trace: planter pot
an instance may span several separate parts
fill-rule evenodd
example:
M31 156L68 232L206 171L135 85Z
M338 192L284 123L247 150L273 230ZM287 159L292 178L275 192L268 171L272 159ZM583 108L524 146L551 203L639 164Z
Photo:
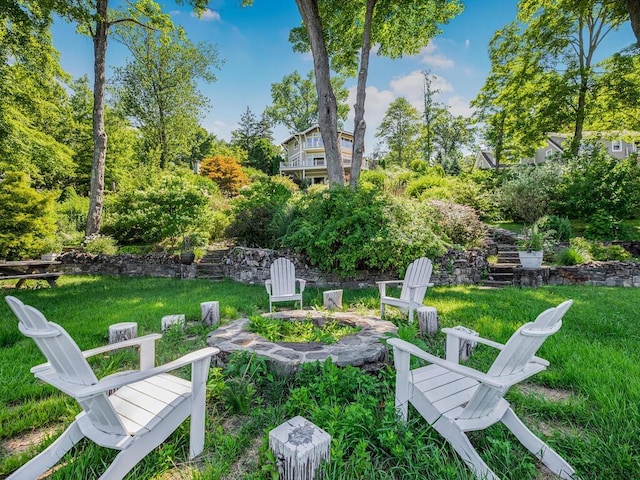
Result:
M55 261L58 256L58 254L56 253L46 253L41 255L41 260L46 261Z
M519 257L522 268L527 269L533 269L540 268L542 264L543 258L543 251L518 251Z
M195 259L195 253L193 252L184 252L180 254L180 260L183 265L188 265L192 264Z

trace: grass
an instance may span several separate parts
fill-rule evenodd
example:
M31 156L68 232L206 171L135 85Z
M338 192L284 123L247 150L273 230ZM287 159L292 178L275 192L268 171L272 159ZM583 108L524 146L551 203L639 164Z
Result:
M267 432L291 416L302 415L332 434L332 462L327 469L328 479L423 479L461 479L473 477L450 448L413 410L407 427L396 423L393 411L394 371L389 367L374 375L352 368L340 369L330 364L306 366L295 378L281 378L268 371L262 361L240 358L230 362L225 370L212 369L210 376L206 445L203 454L192 463L188 462L188 424L183 425L161 447L145 458L127 478L160 479L165 472L178 468L188 478L269 479L276 468L266 445ZM518 326L548 307L570 298L575 299L559 333L548 339L538 354L552 363L550 368L532 379L526 389L513 389L506 395L524 422L570 461L583 479L640 478L640 441L636 432L640 406L639 289L574 286L492 290L461 286L430 288L426 302L437 307L443 326L466 325L484 336L504 343ZM106 344L109 324L136 320L140 335L159 331L162 315L184 313L188 321L200 319L200 302L219 300L223 321L267 310L269 300L262 286L191 280L64 276L58 288L3 290L42 310L49 319L64 326L84 350ZM17 321L3 301L0 307L0 346L0 447L41 427L54 430L36 446L21 453L0 448L0 477L11 472L50 443L80 410L67 396L36 381L28 369L44 360L32 341L18 333ZM540 474L536 463L503 428L496 426L472 436L472 440L494 472L503 478L534 479ZM98 478L115 453L83 441L50 478ZM169 331L157 349L163 361L204 345L207 329L193 322L186 333ZM378 308L377 289L344 290L343 302L359 312ZM102 375L131 364L135 358L127 354L98 360L94 367ZM491 361L490 351L478 349L470 364L484 369ZM305 305L322 304L322 291L311 288L305 291ZM440 333L435 339L422 339L433 353L442 354L444 341ZM402 326L402 337L416 334L413 326Z

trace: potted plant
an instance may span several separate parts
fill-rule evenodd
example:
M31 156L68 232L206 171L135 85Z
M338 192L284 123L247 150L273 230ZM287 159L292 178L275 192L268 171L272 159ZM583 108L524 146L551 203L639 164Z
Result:
M523 229L522 238L518 245L519 257L522 268L530 269L540 268L543 260L543 251L545 239L545 234L538 229L537 225L534 224L532 227Z
M185 265L191 265L195 259L195 254L191 246L191 236L184 236L182 244L182 250L180 254L180 262Z

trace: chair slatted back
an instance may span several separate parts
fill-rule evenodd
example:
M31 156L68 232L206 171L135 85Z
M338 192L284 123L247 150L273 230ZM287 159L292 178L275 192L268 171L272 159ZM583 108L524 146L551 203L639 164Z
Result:
M26 336L32 338L46 358L59 380L71 391L95 384L99 381L77 345L64 328L53 322L49 322L39 310L24 304L18 299L7 295L6 300L12 310L19 320L19 330ZM85 399L79 402L81 406L95 427L102 431L113 434L126 435L125 430L106 394L101 394L90 399Z
M498 355L487 373L491 376L498 377L506 376L523 372L546 339L560 329L563 316L572 304L572 300L568 300L553 308L548 309L538 315L535 321L521 326L512 336ZM480 385L461 414L459 418L478 418L490 414L496 407L506 392L502 392L498 389L484 385Z
M293 263L286 258L277 258L272 264L270 268L272 287L272 296L289 295L295 293L295 268Z
M410 264L406 271L400 296L401 300L409 301L411 293L410 286L420 285L421 287L416 289L414 295L414 300L420 304L423 300L427 289L427 285L430 281L433 267L430 258L423 257L416 260Z

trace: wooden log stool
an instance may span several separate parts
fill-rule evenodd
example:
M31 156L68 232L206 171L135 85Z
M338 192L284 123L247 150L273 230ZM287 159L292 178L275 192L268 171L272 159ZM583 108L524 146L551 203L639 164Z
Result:
M185 314L180 314L174 315L163 316L161 326L161 331L163 332L171 326L176 324L181 325L184 329L185 321Z
M269 432L269 446L276 458L280 480L315 480L317 471L323 461L329 462L330 456L330 446L331 438L329 434L301 416L296 416L277 427Z
M220 322L220 318L219 301L212 301L210 302L204 302L200 304L201 308L202 320L204 324L209 326L218 325Z
M329 310L341 310L343 305L342 302L343 289L337 290L331 290L323 292L323 307Z
M109 344L117 343L118 342L132 339L137 337L137 323L133 322L123 322L115 324L109 326Z
M435 336L440 328L440 323L436 308L431 306L421 306L416 311L418 319L420 332L424 335Z

